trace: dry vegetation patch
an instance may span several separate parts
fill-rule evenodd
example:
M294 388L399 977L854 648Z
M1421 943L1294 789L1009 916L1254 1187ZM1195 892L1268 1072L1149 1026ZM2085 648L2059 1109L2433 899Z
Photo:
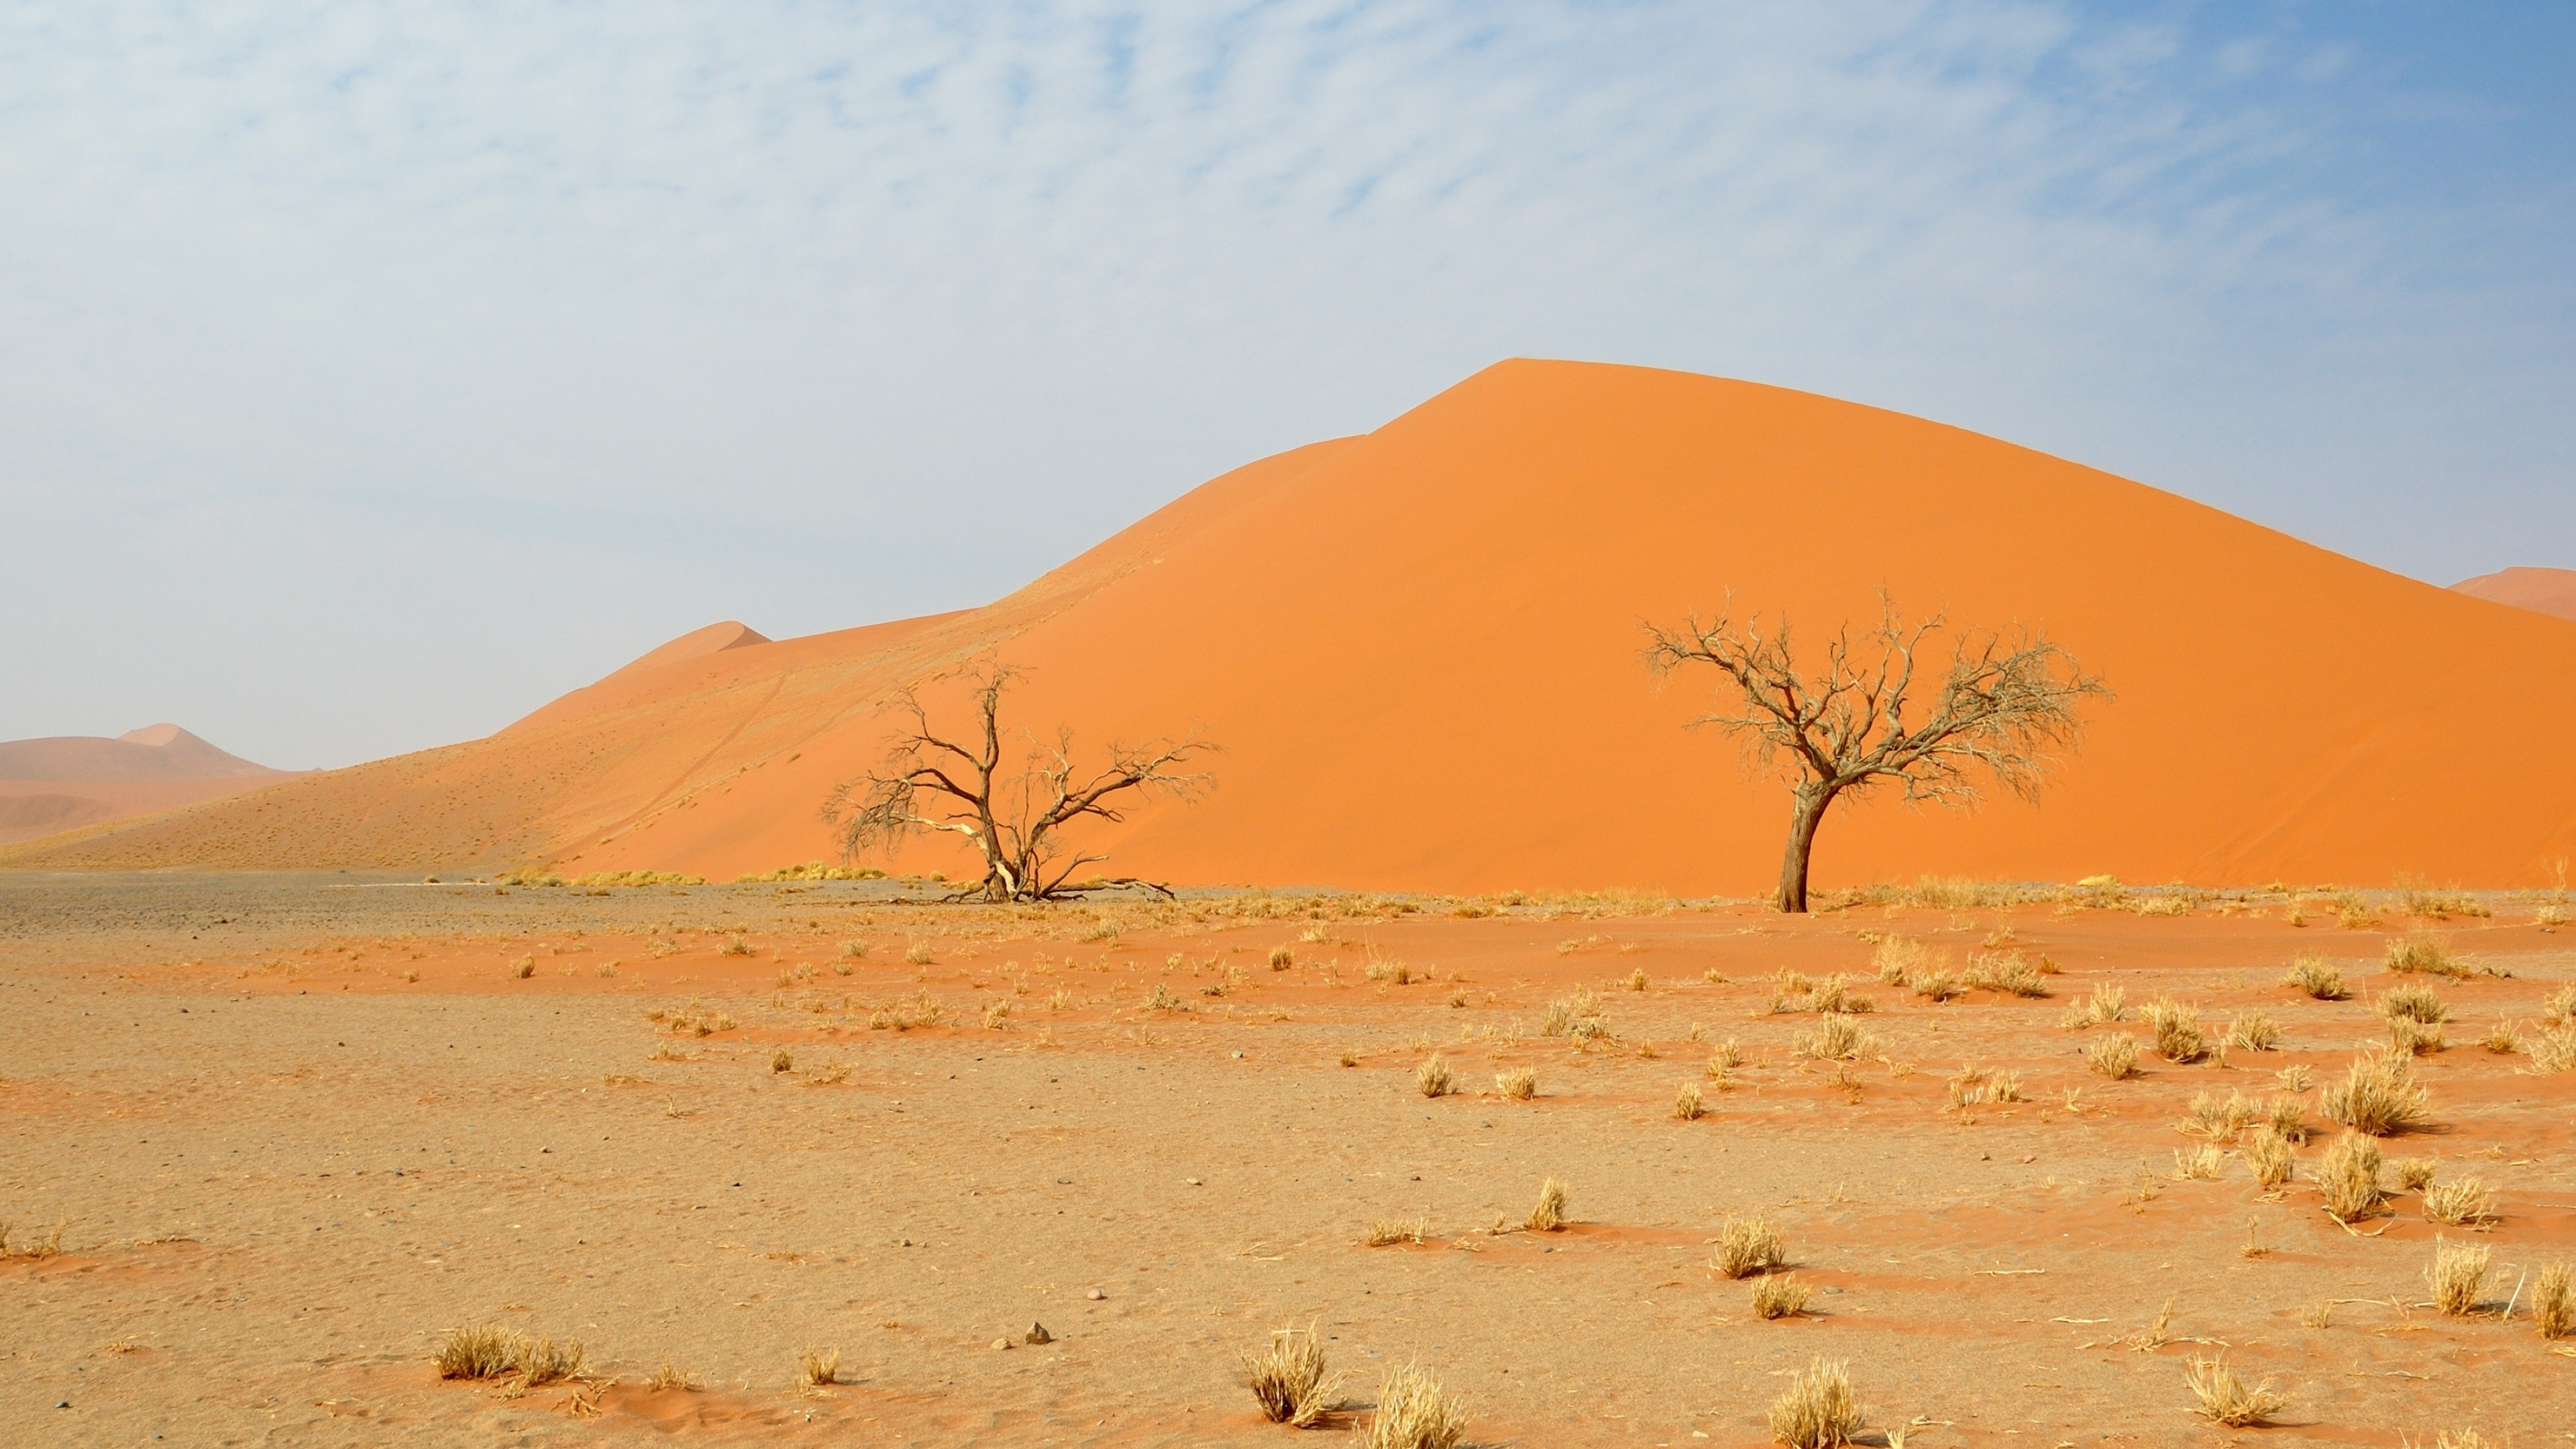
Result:
M2229 1427L2247 1427L2265 1423L2287 1406L2287 1396L2277 1391L2268 1377L2257 1385L2247 1386L2223 1357L2205 1359L2195 1356L2186 1371L2186 1382L2196 1400L2195 1411L2217 1423Z
M1463 1437L1468 1420L1462 1399L1444 1392L1438 1380L1412 1363L1394 1369L1380 1385L1375 1408L1362 1439L1365 1449L1453 1449Z
M2343 1082L2327 1086L2320 1096L2320 1109L2328 1119L2372 1137L2388 1136L2427 1121L2430 1092L2414 1084L2411 1058L2405 1055L2391 1056L2373 1051L2354 1059Z
M1312 1323L1305 1329L1286 1328L1273 1331L1270 1344L1261 1355L1244 1355L1249 1385L1266 1420L1299 1428L1312 1427L1329 1408L1342 1380L1329 1374L1320 1338Z
M1852 1391L1846 1362L1816 1358L1805 1372L1796 1375L1770 1408L1768 1418L1773 1441L1793 1449L1834 1449L1851 1441L1865 1423L1865 1414Z

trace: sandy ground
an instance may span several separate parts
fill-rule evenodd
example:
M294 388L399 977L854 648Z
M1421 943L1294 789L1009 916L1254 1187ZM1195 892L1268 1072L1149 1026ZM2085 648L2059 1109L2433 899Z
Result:
M1330 1443L1259 1421L1236 1362L1276 1325L1316 1323L1359 1419L1388 1367L1417 1360L1467 1400L1476 1444L1757 1445L1784 1378L1819 1355L1846 1360L1877 1435L1912 1423L1908 1445L2277 1442L2399 1444L2470 1426L2511 1447L2568 1439L2576 1360L2501 1311L2529 1269L2576 1252L2576 1073L2542 1078L2476 1042L2576 977L2576 934L2536 928L2528 904L2441 928L2494 975L2436 983L2454 1014L2450 1048L2422 1060L2433 1125L2386 1145L2500 1190L2488 1309L2460 1320L2426 1306L2435 1229L2412 1191L2352 1233L2326 1218L2305 1178L2267 1198L2232 1151L2217 1181L2177 1180L2178 1121L2195 1092L2271 1093L2284 1066L2332 1079L2378 1028L2382 931L2288 926L2279 909L2154 919L2112 910L1871 908L1788 923L1747 908L1525 905L1479 919L1382 914L1312 921L1296 897L1032 912L923 907L881 884L574 893L328 877L0 876L0 1216L13 1224L0 1284L0 1439L12 1444L640 1444L682 1437L827 1445ZM2102 982L2147 999L2195 1002L2209 1027L2258 1008L2281 1022L2285 1047L2108 1082L2085 1071L2066 1006ZM1876 981L1863 932L1906 934L1966 955L2002 927L2062 968L2041 1001L1978 993L1936 1005ZM594 1378L526 1393L435 1379L429 1357L447 1328L490 1321L584 1342ZM1836 1070L1792 1055L1815 1015L1767 1011L1778 970L1853 976L1882 1056ZM1766 1323L1707 1261L1723 1220L1767 1217L1815 1294L1804 1316ZM2186 1361L2217 1352L2290 1394L2279 1427L2222 1431L2187 1413ZM1612 1036L1582 1048L1539 1033L1549 1001L1598 990ZM2276 984L2299 951L2341 958L2358 998L2320 1003ZM2026 1102L1952 1110L1948 1077L1963 1064L2018 1071ZM1724 1038L1746 1059L1696 1122L1670 1108ZM1569 1230L1508 1233L1552 1175L1571 1190ZM807 1347L840 1351L840 1384L800 1394L794 1366ZM1363 1247L1373 1222L1421 1217L1427 1243ZM1415 1071L1436 1050L1466 1091L1427 1100ZM881 1008L928 1003L938 1025L870 1028ZM1534 1067L1537 1099L1502 1101L1492 1076ZM2131 1346L2169 1302L2167 1343ZM667 1364L693 1387L645 1386Z

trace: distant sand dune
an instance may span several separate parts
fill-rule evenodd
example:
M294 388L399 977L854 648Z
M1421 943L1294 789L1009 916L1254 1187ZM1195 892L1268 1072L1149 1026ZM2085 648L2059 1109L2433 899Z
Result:
M2455 591L2496 602L2576 620L2576 570L2532 567L2514 567L2466 580L2451 586Z
M1683 728L1711 699L1705 678L1654 685L1640 665L1640 621L1720 608L1788 612L1810 645L1887 585L1905 607L1974 623L2043 625L2118 691L2041 807L1999 801L1973 817L1868 800L1829 819L1815 857L1820 884L1942 873L1987 877L2386 884L2400 871L2477 887L2538 883L2552 858L2576 854L2576 757L2559 746L2576 702L2576 625L2401 578L2158 490L1952 427L1779 388L1629 367L1514 360L1489 369L1374 432L1267 458L1211 482L1024 589L986 608L776 642L688 636L486 739L296 780L248 797L0 851L1 864L484 867L544 860L574 871L651 867L725 876L826 855L822 794L883 754L892 692L991 649L1030 673L1010 718L1040 730L1065 720L1091 742L1197 728L1221 745L1218 789L1195 806L1149 805L1098 836L1119 869L1176 881L1456 890L1633 886L1750 892L1770 885L1788 811L1780 786L1742 778L1728 741ZM955 853L924 845L906 867L960 869ZM955 690L934 684L924 695L953 722Z
M113 739L75 736L0 742L0 844L28 840L82 827L153 814L259 787L292 776L234 756L175 725L164 722Z

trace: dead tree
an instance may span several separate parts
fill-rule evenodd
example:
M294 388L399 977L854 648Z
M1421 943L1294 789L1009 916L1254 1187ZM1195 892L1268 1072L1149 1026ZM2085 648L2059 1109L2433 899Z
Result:
M1217 747L1193 738L1132 747L1112 743L1107 765L1077 778L1071 730L1061 728L1052 747L1023 732L1028 748L1015 764L1005 765L1005 732L998 719L1001 697L1019 673L1003 666L988 665L970 673L981 739L961 744L933 733L925 711L911 689L897 697L913 722L876 771L836 786L826 798L821 817L835 828L844 861L871 847L895 848L922 830L956 832L972 842L984 856L985 877L953 898L1032 902L1071 898L1091 890L1137 885L1169 895L1167 888L1131 878L1073 883L1074 873L1107 857L1068 853L1059 840L1064 829L1086 820L1118 823L1122 797L1159 792L1183 798L1212 783L1209 775L1182 773L1177 768Z
M1724 616L1705 624L1695 616L1673 631L1649 624L1648 664L1660 676L1689 663L1711 664L1725 674L1741 707L1694 721L1741 737L1750 771L1781 774L1793 789L1793 815L1775 900L1781 912L1806 912L1810 857L1818 824L1835 799L1895 780L1908 800L1972 807L1985 778L2024 798L2035 798L2053 761L2046 751L2080 742L2079 701L2110 694L2099 677L2084 674L2074 657L2041 634L1978 632L1957 637L1927 704L1915 699L1926 640L1946 627L1941 613L1909 627L1883 590L1881 621L1855 641L1847 623L1828 641L1819 673L1800 672L1786 621L1766 631L1758 614L1739 626Z

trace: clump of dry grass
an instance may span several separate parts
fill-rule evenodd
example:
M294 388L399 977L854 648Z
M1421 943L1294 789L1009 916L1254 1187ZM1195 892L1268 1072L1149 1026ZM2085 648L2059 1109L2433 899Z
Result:
M1365 1238L1366 1245L1372 1247L1388 1246L1408 1242L1421 1245L1429 1235L1429 1220L1426 1216L1407 1221L1381 1221L1374 1223Z
M2400 1160L2396 1165L2395 1170L2400 1187L2406 1190L2420 1190L2432 1183L2439 1169L2438 1161L2428 1158L2409 1158Z
M1792 1274L1764 1275L1755 1280L1752 1288L1751 1301L1755 1315L1766 1320L1774 1320L1803 1313L1811 1295L1811 1288Z
M2544 1001L2541 1016L2542 1025L2549 1027L2563 1027L2576 1025L2576 984L2562 987Z
M2576 1264L2562 1261L2549 1264L2541 1270L2533 1287L2533 1313L2536 1330L2543 1338L2552 1340L2576 1334Z
M2456 1432L2444 1431L2437 1435L2435 1449L2497 1449L2493 1444L2472 1428L2465 1428Z
M2422 1123L2428 1115L2429 1093L2413 1083L2411 1057L2373 1053L2355 1058L2343 1082L2327 1086L2320 1095L2320 1110L2331 1120L2373 1137L2386 1136Z
M2308 1137L2303 1105L2293 1096L2275 1096L2269 1102L2265 1116L2266 1125L2270 1130L2294 1145L2304 1144Z
M1588 989L1577 991L1573 996L1552 1001L1542 1019L1541 1035L1551 1037L1567 1037L1579 1043L1610 1034L1600 998Z
M2145 1009L2146 1016L2155 1033L2155 1046L2158 1054L2178 1064L2194 1063L2207 1055L2207 1042L2194 1009L2166 998L2149 1004Z
M2107 984L2098 984L2089 995L2071 1006L2062 1023L2067 1029L2076 1030L2112 1024L2126 1018L2125 989Z
M2437 1237L2434 1261L2425 1272L2436 1309L2448 1316L2466 1316L2476 1308L2489 1273L2491 1251L2483 1245L2454 1244Z
M2380 1182L2382 1162L2378 1144L2371 1138L2356 1132L2346 1132L2322 1154L2315 1172L2325 1211L2340 1222L2352 1222L2375 1210L2385 1198Z
M2187 1369L2186 1382L2197 1400L2196 1412L2226 1427L2246 1427L2264 1423L2287 1406L2287 1396L2277 1391L2268 1377L2256 1386L2247 1387L2223 1357L2206 1359L2195 1356Z
M2137 1039L2122 1033L2108 1033L2094 1039L2086 1048L2084 1053L2089 1069L2111 1080L2121 1080L2134 1075L2139 1054Z
M2298 958L2282 983L2296 987L2314 999L2331 1001L2347 999L2349 993L2342 972L2322 957L2305 956Z
M927 940L916 940L907 947L904 958L907 963L916 966L925 966L934 963L935 956L932 944Z
M1290 1328L1273 1331L1268 1349L1263 1354L1243 1356L1250 1386L1267 1420L1300 1428L1310 1427L1327 1411L1341 1379L1328 1375L1325 1355L1313 1324L1302 1330Z
M2404 974L2418 973L2439 975L2456 979L2472 975L2471 969L2452 954L2446 942L2440 936L2429 934L2413 934L2388 942L2385 965L2389 971Z
M938 1026L944 1017L944 1007L924 991L909 999L886 1004L871 1011L868 1024L871 1029L904 1032Z
M1769 1409L1768 1422L1774 1441L1791 1449L1835 1449L1850 1442L1864 1423L1865 1413L1853 1394L1845 1362L1816 1358L1805 1372L1796 1376Z
M1417 1068L1416 1079L1417 1087L1423 1096L1434 1099L1451 1094L1456 1088L1454 1075L1443 1059L1436 1053Z
M1712 1048L1709 1063L1709 1076L1719 1076L1741 1065L1743 1060L1741 1048L1735 1039L1729 1038L1715 1044Z
M2388 1021L2390 1050L2407 1057L2442 1051L2446 1045L2443 1027L2400 1017Z
M1527 1066L1507 1070L1496 1075L1495 1080L1497 1093L1508 1100L1519 1101L1529 1101L1535 1096L1537 1080L1535 1071Z
M1553 1232L1563 1228L1567 1220L1565 1215L1568 1201L1567 1189L1557 1178L1549 1177L1543 1183L1539 1198L1526 1217L1524 1224L1528 1230L1538 1232Z
M577 1340L562 1344L503 1325L492 1324L460 1327L451 1331L434 1356L434 1364L441 1379L486 1380L512 1378L519 1392L582 1374L585 1366L584 1347Z
M1678 1090L1672 1109L1672 1116L1679 1121L1694 1121L1705 1115L1700 1088L1696 1083L1685 1083Z
M995 999L987 1004L982 1013L982 1025L989 1030L1003 1030L1007 1028L1008 1019L1011 1013L1011 1003L1006 999Z
M2262 1112L2262 1103L2232 1088L2223 1100L2210 1092L2197 1092L2189 1104L2189 1115L2177 1126L2184 1132L2208 1137L2214 1141L2231 1140Z
M1815 985L1805 996L1805 1009L1820 1013L1864 1014L1874 1010L1874 1003L1868 998L1849 991L1844 977L1836 973Z
M779 1048L773 1053L770 1064L773 1073L782 1074L792 1071L794 1064L792 1052L785 1048Z
M646 1387L653 1391L694 1391L695 1385L686 1371L665 1360L646 1379Z
M2512 1055L2522 1050L2523 1042L2510 1021L2501 1021L2480 1041L2481 1046L2490 1053L2498 1055Z
M2223 1040L2230 1049L2265 1051L2277 1049L2282 1039L2281 1030L2275 1021L2262 1011L2249 1011L2233 1019L2227 1027Z
M2535 1036L2524 1045L2531 1072L2541 1075L2553 1075L2576 1069L2576 1025L2567 1025Z
M808 1348L800 1355L796 1380L798 1389L803 1392L813 1393L836 1383L841 1354L838 1349L821 1350Z
M1268 953L1267 962L1270 970L1277 971L1285 971L1294 966L1295 954L1290 947L1283 945L1274 948Z
M2378 1014L2389 1021L2404 1019L2426 1024L2438 1025L2449 1020L2447 1006L2428 984L2408 981L2392 988L2380 996L2375 1005Z
M1785 1245L1775 1229L1759 1215L1741 1219L1729 1218L1722 1225L1711 1266L1728 1278L1739 1279L1758 1273L1766 1273L1785 1264Z
M1453 1449L1464 1436L1467 1420L1462 1399L1443 1392L1438 1380L1411 1363L1394 1369L1380 1386L1375 1410L1362 1440L1365 1449Z
M534 956L523 956L511 964L510 975L516 979L530 979L535 975L536 965Z
M2223 1166L2224 1154L2216 1145L2205 1145L2189 1151L2177 1150L2174 1155L2176 1164L2174 1176L2178 1180L2215 1180Z
M1876 1038L1849 1016L1830 1012L1822 1017L1818 1032L1801 1034L1793 1041L1793 1050L1799 1057L1817 1060L1849 1060L1875 1054L1877 1047Z
M2478 1226L2493 1222L2496 1217L2494 1191L2474 1176L2428 1185L2423 1191L2422 1206L2428 1219L2453 1225Z
M2028 998L2042 998L2050 994L2042 971L2016 950L2001 953L1972 956L1963 980L1965 986Z
M2294 1159L2289 1141L2267 1123L2259 1127L2245 1139L2242 1150L2248 1164L2261 1186L2268 1190L2278 1189L2291 1179Z

